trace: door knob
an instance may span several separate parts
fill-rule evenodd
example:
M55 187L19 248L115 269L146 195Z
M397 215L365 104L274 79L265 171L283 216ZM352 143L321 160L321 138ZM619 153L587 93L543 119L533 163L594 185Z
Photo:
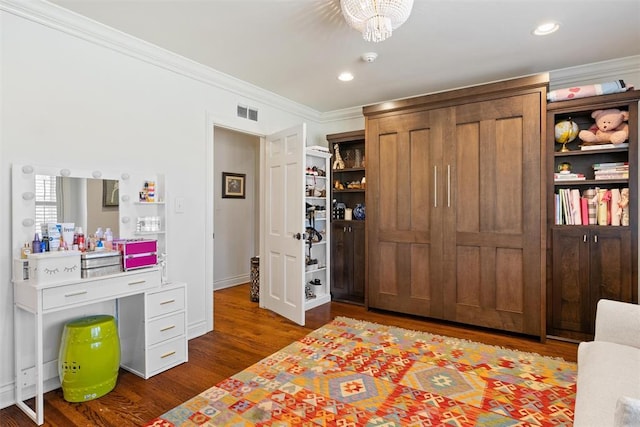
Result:
M293 233L293 238L299 240L301 240L301 234L299 233L295 233L294 235Z

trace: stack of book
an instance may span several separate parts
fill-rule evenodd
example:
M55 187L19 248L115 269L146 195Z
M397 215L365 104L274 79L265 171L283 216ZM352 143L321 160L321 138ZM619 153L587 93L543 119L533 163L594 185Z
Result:
M573 173L566 171L568 172L562 172L554 173L554 181L568 181L585 180L585 175L583 174L577 173Z
M629 179L629 166L628 162L610 162L608 163L601 163L593 164L594 174L596 180L623 179Z

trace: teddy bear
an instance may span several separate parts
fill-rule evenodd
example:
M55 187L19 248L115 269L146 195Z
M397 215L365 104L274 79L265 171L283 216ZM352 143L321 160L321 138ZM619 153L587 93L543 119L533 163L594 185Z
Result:
M579 137L586 145L612 143L617 144L623 143L628 137L629 133L627 121L629 117L629 112L616 109L594 110L590 116L596 121L588 130L583 130L579 132Z

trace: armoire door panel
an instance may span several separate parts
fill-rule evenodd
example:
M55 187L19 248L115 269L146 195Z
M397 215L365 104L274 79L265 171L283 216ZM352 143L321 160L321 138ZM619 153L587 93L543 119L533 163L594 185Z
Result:
M480 248L475 246L457 246L456 273L456 280L455 299L457 303L475 307L479 307L481 303L480 299L481 295L481 263ZM454 320L455 311L445 313L449 319Z
M444 243L455 246L455 283L449 279L445 286L445 315L452 320L500 329L538 335L541 328L541 304L540 273L541 263L540 178L525 175L525 164L536 164L540 175L540 142L533 156L526 146L525 132L531 129L529 122L538 123L538 139L540 131L539 95L524 95L500 100L497 107L494 101L473 103L456 108L456 142L453 147L455 162L455 229L445 233ZM469 280L468 267L476 264L480 266L479 286L460 282ZM527 116L533 110L523 108L526 103L538 104L536 117ZM471 252L478 258L468 259ZM445 159L452 156L445 152ZM529 211L524 208L537 207Z
M483 162L484 168L493 169L494 173L492 177L494 181L487 183L486 197L491 199L491 207L493 211L492 219L491 230L502 233L523 233L523 217L514 213L523 212L522 199L523 186L524 182L522 173L523 153L523 143L522 134L523 122L521 117L499 120L495 122L495 152L493 158L494 162L490 164Z
M455 189L456 230L460 232L480 232L481 206L481 181L480 177L481 169L480 135L478 122L457 126L456 135L457 146L455 148L456 157L455 164L455 179L452 184Z
M381 260L374 268L378 270L378 293L382 296L382 300L391 297L397 297L399 294L399 288L401 284L397 282L397 255L396 257L398 245L399 244L391 242L380 242L378 246L379 255L375 258Z
M522 249L497 248L495 259L495 275L496 290L495 294L496 308L499 311L506 311L519 314L523 314L524 310L523 298L524 292L523 265L527 262L523 258Z
M410 281L411 295L412 297L427 300L431 300L431 285L429 280L431 267L430 258L431 260L430 245L425 245L416 244L411 246L411 276Z
M434 303L434 283L440 283L442 265L442 214L437 208L444 209L445 195L435 187L439 179L443 184L445 176L441 167L443 148L443 131L438 127L433 127L431 115L438 112L406 114L398 121L387 117L374 120L367 125L367 204L368 266L368 306L414 314L442 317L441 289L436 296L441 302Z
M380 159L384 159L384 166L379 168L379 178L375 183L367 182L369 192L375 191L375 186L379 186L379 202L376 208L378 215L376 219L379 230L393 230L397 229L398 220L397 216L398 212L398 176L399 162L397 149L399 136L396 132L395 134L390 134L380 135L377 144L376 151L379 155ZM373 150L369 147L367 150L370 159Z
M431 151L432 144L429 138L430 134L429 130L424 129L410 132L410 155L409 160L410 168L406 170L409 172L409 180L401 186L407 191L410 198L410 228L413 230L430 230L431 218L431 212L430 205L432 192L434 175L431 173L431 169L428 165L434 164Z

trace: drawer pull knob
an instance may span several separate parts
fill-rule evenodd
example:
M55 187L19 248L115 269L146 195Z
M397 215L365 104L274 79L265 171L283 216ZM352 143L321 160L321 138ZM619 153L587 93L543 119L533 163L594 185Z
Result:
M80 291L72 293L66 294L65 293L65 297L70 297L82 295L87 294L87 293L86 289L85 291Z
M169 357L175 354L176 353L175 351L171 351L171 352L166 353L161 356L162 359Z
M159 330L162 332L164 332L175 328L175 325L172 325L170 326L165 327Z
M129 286L135 285L142 284L146 283L146 280L141 280L139 281L131 282L130 281Z
M171 300L164 301L159 304L161 305L170 304L175 302L175 299L171 299Z

